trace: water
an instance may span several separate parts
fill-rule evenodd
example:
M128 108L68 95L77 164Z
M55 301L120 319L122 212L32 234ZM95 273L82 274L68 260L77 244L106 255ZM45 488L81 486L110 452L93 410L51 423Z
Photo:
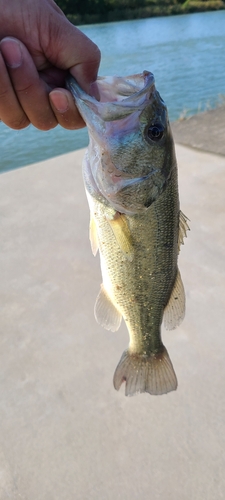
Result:
M185 109L190 114L196 114L200 109L204 109L209 105L213 107L216 103L220 94L225 95L225 11L214 12L138 20L86 26L80 29L99 46L102 52L102 60L99 74L104 75L110 74L125 75L141 72L145 69L154 72L157 88L168 106L171 121L178 119ZM68 152L86 146L88 141L86 130L74 131L67 131L59 126L48 132L40 131L31 126L21 131L13 131L0 122L1 152L1 171L15 168Z

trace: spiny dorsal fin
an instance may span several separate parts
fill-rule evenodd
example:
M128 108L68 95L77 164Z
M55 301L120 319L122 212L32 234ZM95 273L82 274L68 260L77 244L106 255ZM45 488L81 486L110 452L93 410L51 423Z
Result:
M110 298L105 289L103 284L102 284L98 295L96 301L94 311L95 317L97 322L102 326L108 330L117 331L121 323L122 316L113 304Z
M124 214L121 214L117 211L113 218L107 218L108 223L109 223L118 244L121 250L125 256L129 261L133 261L133 248L131 239L131 235L127 220Z
M179 225L178 244L178 251L179 253L181 244L184 244L184 237L187 237L187 231L190 230L189 226L187 222L189 219L185 216L181 210L180 209L179 216Z
M92 252L95 257L96 255L99 247L98 240L97 229L94 217L92 214L90 220L89 233L89 237L91 245Z
M126 382L125 391L125 396L131 396L140 393L146 392L155 395L161 395L177 389L177 378L167 351L163 345L163 350L156 355L154 354L148 356L139 354L132 354L128 350L124 352L118 365L115 371L113 382L116 390L119 390L121 385L124 381Z
M185 315L185 293L184 288L179 270L177 270L177 274L173 289L169 300L165 308L164 313L164 325L166 329L171 330L177 327L182 321Z

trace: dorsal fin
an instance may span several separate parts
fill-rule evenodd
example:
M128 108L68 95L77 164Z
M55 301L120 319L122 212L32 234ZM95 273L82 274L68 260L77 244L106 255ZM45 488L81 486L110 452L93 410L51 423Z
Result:
M187 231L190 230L189 226L187 222L189 219L185 216L181 210L180 209L179 216L179 225L178 244L178 252L180 251L180 247L183 243L184 245L184 237L187 237Z

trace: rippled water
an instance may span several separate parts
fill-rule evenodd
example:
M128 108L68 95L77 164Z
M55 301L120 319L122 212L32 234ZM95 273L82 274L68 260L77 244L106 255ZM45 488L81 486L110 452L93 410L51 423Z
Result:
M218 101L219 95L225 95L225 11L166 17L86 26L80 29L100 47L102 54L102 60L100 70L101 75L114 74L121 75L139 73L145 69L154 72L157 88L168 106L171 121L177 119L184 111L189 114L193 114L210 106L215 106ZM32 163L86 146L87 142L87 130L75 131L67 131L58 126L54 130L47 132L41 132L31 126L21 131L13 131L0 122L1 154L1 161L0 170L3 171Z

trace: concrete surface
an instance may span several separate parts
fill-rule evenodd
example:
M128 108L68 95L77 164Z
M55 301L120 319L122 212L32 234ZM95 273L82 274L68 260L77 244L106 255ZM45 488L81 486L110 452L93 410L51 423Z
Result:
M186 119L180 120L173 123L172 124L173 135L176 142L181 144L190 146L195 148L213 153L225 155L225 105L221 106L215 109L203 112Z
M0 322L0 500L217 500L225 498L225 329L225 219L224 215L225 157L203 153L177 145L181 207L191 221L191 231L180 254L180 267L187 294L187 312L183 325L171 332L163 331L163 339L172 359L179 382L178 391L157 398L146 394L126 399L123 388L117 393L112 384L114 369L129 341L124 323L117 333L107 332L95 323L93 308L100 283L99 258L92 256L88 239L89 216L81 176L83 150L0 175L0 225L1 229L0 276L1 315Z

